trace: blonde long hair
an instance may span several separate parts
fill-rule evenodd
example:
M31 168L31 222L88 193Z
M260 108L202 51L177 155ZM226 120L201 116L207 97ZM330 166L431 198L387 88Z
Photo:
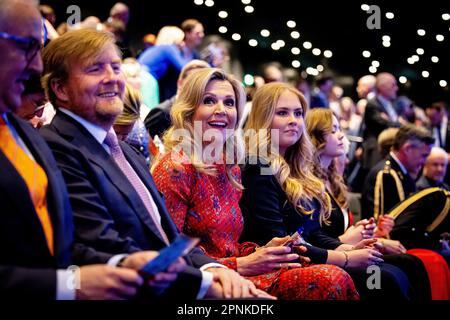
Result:
M312 205L315 198L320 204L320 217L321 222L326 221L330 215L331 209L330 199L325 190L324 184L312 173L313 159L313 155L312 151L313 147L303 125L300 139L293 145L287 148L284 157L275 150L269 155L269 159L265 159L270 165L272 171L280 186L286 194L288 199L294 206L297 212L304 214L313 214ZM251 130L257 132L262 129L267 130L265 135L259 135L258 143L258 150L268 150L272 139L270 131L275 112L276 105L280 97L284 92L289 91L297 96L305 113L308 107L304 97L300 92L290 85L278 82L263 85L256 92L252 102L252 108L247 121L244 131ZM254 153L246 134L246 152L247 158L258 156L262 156Z
M232 76L217 68L204 68L189 75L184 81L182 89L171 110L172 125L166 132L163 137L164 146L167 154L181 147L182 150L192 150L192 147L198 147L194 138L194 125L192 119L197 108L201 103L208 84L212 81L217 80L226 81L230 83L235 94L237 114L237 119L233 134L228 137L226 145L233 145L232 149L226 147L227 161L232 156L232 162L226 161L226 170L227 176L232 185L239 190L243 190L241 183L235 179L231 173L233 167L240 162L244 155L243 144L240 131L236 131L240 119L242 115L243 107L246 101L245 93L242 84ZM198 172L212 175L216 175L216 169L214 165L205 164L203 160L196 153L191 151L189 161L195 168ZM179 141L179 134L183 129L185 133L182 137L182 142ZM154 168L163 155L161 155L153 166Z
M342 208L348 208L347 193L347 188L343 178L337 171L334 158L327 170L323 169L320 165L320 155L322 151L326 146L326 138L328 134L331 134L333 126L333 113L330 109L320 108L309 110L306 116L306 128L311 139L311 141L315 148L314 158L315 156L314 172L317 177L329 182L331 190L330 190L333 196Z

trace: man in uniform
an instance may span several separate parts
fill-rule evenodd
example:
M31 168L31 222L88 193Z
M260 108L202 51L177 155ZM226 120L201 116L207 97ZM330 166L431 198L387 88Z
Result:
M365 182L362 194L362 214L363 218L369 218L373 216L377 219L386 213L398 203L407 198L416 191L415 181L427 158L430 152L434 139L426 129L410 125L405 125L399 129L395 137L394 142L393 149L385 160L380 161L370 172Z

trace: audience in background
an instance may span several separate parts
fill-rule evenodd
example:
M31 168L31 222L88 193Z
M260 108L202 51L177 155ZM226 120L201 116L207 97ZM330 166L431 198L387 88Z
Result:
M358 298L350 277L342 270L334 266L318 265L307 267L301 267L301 262L305 260L300 257L305 248L294 251L288 246L282 246L289 237L274 238L260 247L254 243L238 241L245 224L239 208L239 201L243 188L240 182L240 171L238 165L240 142L236 130L245 100L245 95L240 83L220 70L207 68L196 72L188 77L172 109L173 125L164 136L166 155L154 166L153 173L157 186L164 195L168 209L179 229L188 234L201 239L201 245L207 253L254 282L256 286L279 298L292 300L305 299L328 299L337 300ZM173 136L181 130L185 130L186 134L183 138L202 150L210 147L208 141L213 138L215 149L214 153L198 152L191 155L191 144L185 144L186 149L179 149ZM194 141L193 138L199 134L204 138L200 141Z

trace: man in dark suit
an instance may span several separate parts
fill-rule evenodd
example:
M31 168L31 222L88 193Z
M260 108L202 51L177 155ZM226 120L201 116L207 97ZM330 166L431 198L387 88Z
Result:
M64 180L48 147L32 126L14 115L21 104L21 95L24 90L24 84L31 75L42 72L42 62L40 52L42 21L35 1L27 0L0 0L0 175L0 199L2 206L0 213L0 298L33 299L121 299L134 296L138 287L144 282L135 270L104 265L96 265L77 267L73 263L81 264L106 263L111 255L94 257L88 248L81 245L73 246L73 225L70 204ZM154 257L157 253L140 253L140 259L149 254Z
M425 108L425 113L429 121L429 129L435 139L435 146L443 148L447 153L450 160L450 124L448 120L448 114L445 102L440 101L429 104ZM445 183L450 184L450 173L448 170L444 179Z
M328 97L331 92L333 85L334 82L332 77L327 76L319 79L316 84L317 86L313 92L311 96L311 108L329 108L329 99Z
M417 189L422 190L427 188L436 187L441 188L446 190L450 190L450 187L444 182L444 178L446 174L448 162L448 156L447 152L443 149L439 147L433 147L425 163L422 176L420 178L416 183Z
M434 139L425 128L409 125L402 126L395 136L393 148L386 160L380 161L370 172L365 182L362 194L362 214L363 218L369 218L373 216L377 219L387 213L398 203L407 198L416 191L415 180L427 158L430 152Z
M74 215L76 240L89 246L99 254L129 254L143 250L160 250L174 240L178 233L157 190L144 160L139 153L118 140L112 126L116 117L123 111L124 82L120 69L120 52L110 34L87 29L67 33L51 42L43 51L44 67L43 85L50 100L57 109L57 113L49 126L42 128L41 132L52 150L66 182ZM265 295L247 280L196 250L186 256L188 266L184 272L180 273L174 285L165 292L165 296L176 296L183 292L185 298L220 297L241 297ZM122 265L132 267L135 263L129 259L130 255L123 258Z
M377 76L376 83L377 93L376 97L368 100L365 110L363 121L364 130L363 133L363 155L362 166L364 170L369 171L382 159L378 151L377 142L378 135L385 129L392 127L398 127L400 126L398 114L397 114L393 105L393 101L396 100L398 88L396 79L392 74L386 73L381 73Z

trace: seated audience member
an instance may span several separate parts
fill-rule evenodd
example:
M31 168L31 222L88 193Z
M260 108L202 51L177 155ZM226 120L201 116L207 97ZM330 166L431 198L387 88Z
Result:
M192 73L198 70L209 67L208 63L202 60L195 59L187 63L182 69L178 78L177 85L177 94L169 99L164 101L151 110L150 111L145 119L145 125L152 139L154 139L156 135L161 138L166 130L171 126L170 112L173 105L183 86L185 79Z
M419 191L427 188L434 187L442 188L450 191L449 187L444 181L446 174L448 162L448 156L447 152L443 149L439 147L433 147L426 161L423 169L423 173L419 180L416 183L417 188Z
M340 156L345 155L344 135L340 128L338 120L329 109L313 109L308 112L306 118L306 127L315 148L314 174L325 182L327 191L331 199L332 209L328 222L321 225L322 230L331 237L338 239L344 243L354 245L365 238L373 238L375 225L373 217L368 220L361 220L354 226L350 223L351 219L348 212L347 189L342 177L337 170L336 163ZM411 287L410 298L422 300L430 298L430 290L426 271L422 263L418 258L404 253L407 251L399 241L387 239L378 239L374 246L384 254L383 258L387 263L399 267L408 277Z
M393 266L382 267L381 270L384 286L381 290L368 290L366 284L367 277L366 267L383 263L382 254L368 246L376 241L371 239L365 239L353 246L328 236L321 230L320 225L326 223L331 213L330 198L321 180L314 176L312 169L313 161L313 147L305 130L304 116L307 106L303 96L291 86L281 83L273 83L262 86L255 94L252 109L245 127L247 146L247 163L242 172L243 194L240 204L245 219L244 230L241 239L263 244L273 237L283 237L302 228L304 240L308 242L306 255L310 257L312 262L333 264L345 268L350 273L362 298L375 298L382 299L388 296L393 298L408 299L408 280L401 270ZM252 140L251 129L258 134L258 141ZM266 151L272 145L270 153Z
M261 247L249 242L238 243L244 223L239 206L239 201L243 188L240 182L240 170L237 164L241 147L236 129L245 103L245 94L241 83L219 69L207 68L191 74L186 80L172 110L173 125L164 136L166 154L156 164L153 169L153 175L159 189L164 195L168 209L179 229L186 233L201 239L201 245L208 255L215 258L254 282L256 286L281 299L357 299L358 295L351 279L343 270L335 266L321 265L302 267L300 263L305 260L300 257L304 249L293 252L289 246L282 246L289 237L273 238ZM181 131L185 132L181 149L177 137ZM194 138L198 133L202 138L200 142ZM191 152L192 147L202 151ZM214 141L211 145L207 141Z
M378 148L380 155L382 159L386 159L391 151L394 144L395 136L400 128L387 128L380 133L377 140Z
M142 97L142 101L143 103L141 107L140 116L142 120L146 117L149 111L154 107L159 104L159 94L158 83L156 79L147 71L143 68L135 58L127 58L123 60L121 68L124 73L126 80L126 82L133 86L133 88L139 91Z
M0 265L0 299L21 299L26 301L60 299L124 299L133 297L145 281L134 268L117 268L110 259L115 259L112 255L97 257L93 256L88 248L73 242L73 232L72 213L65 183L50 150L44 141L30 125L12 113L20 110L24 79L37 76L43 71L40 50L41 29L42 23L35 1L25 0L0 0L0 84L0 175L0 198L2 205L0 212L0 240L2 253ZM184 263L180 261L172 266L167 273L161 273L149 283L151 287L161 290L170 285L184 267ZM157 255L157 252L140 252L137 268ZM34 40L26 51L13 37L28 41ZM76 270L68 267L75 264L82 266Z
M140 119L141 97L138 91L128 84L126 84L125 89L124 100L123 98L124 107L123 111L116 119L113 126L118 139L128 143L140 152L145 158L148 164L150 160L149 147L148 149L149 141L149 137L144 125Z
M400 203L390 211L389 217L394 220L395 224L389 234L391 238L402 242L411 254L418 256L424 263L429 275L432 291L432 295L433 299L450 299L450 271L448 267L450 264L450 255L448 233L450 229L450 220L448 212L450 205L450 192L440 188L427 188L417 193Z
M23 119L30 122L34 127L39 128L43 125L40 119L43 113L45 106L46 102L45 93L40 82L40 74L34 74L26 81L25 85L25 89L22 95L22 103L20 107L17 111L17 115Z
M142 250L161 250L177 237L178 233L153 182L144 158L125 143L119 141L112 127L116 117L123 111L124 80L121 74L121 63L120 52L111 34L89 29L82 29L69 32L51 42L43 51L44 68L43 83L46 93L53 105L57 107L57 113L49 126L43 127L40 131L49 145L66 182L73 213L77 243L83 244L91 249L91 255L100 259L114 255L125 254L121 265L139 268L142 262L137 255ZM265 294L256 289L253 284L233 271L225 268L196 249L185 257L188 266L179 275L173 285L164 292L162 297L178 296L182 289L183 298L224 297L244 297Z
M368 218L373 217L376 219L388 212L398 203L404 200L416 191L415 180L430 152L434 139L425 128L410 125L406 125L401 127L395 136L392 150L386 159L379 162L370 172L366 179L363 190L361 202L363 218Z
M448 213L450 205L450 192L443 189L434 187L425 189L415 194L397 205L389 212L389 216L394 219L395 223L389 235L392 239L400 240L408 249L413 248L421 248L432 249L440 251L442 245L440 242L442 235L450 229L450 219Z

